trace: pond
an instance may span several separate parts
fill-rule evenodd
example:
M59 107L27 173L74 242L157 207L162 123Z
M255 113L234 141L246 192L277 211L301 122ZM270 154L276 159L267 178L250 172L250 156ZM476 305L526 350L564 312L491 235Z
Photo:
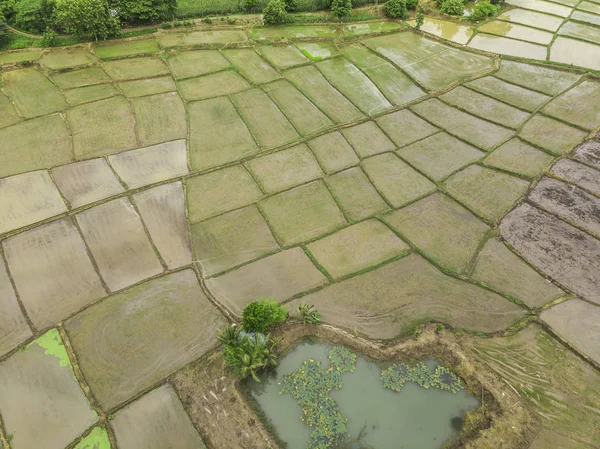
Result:
M276 428L280 438L288 443L288 449L438 449L448 440L458 435L465 413L479 406L479 401L465 390L459 379L443 367L438 368L439 382L432 381L439 363L430 359L424 364L409 366L403 364L381 363L357 355L343 347L335 347L327 342L312 340L302 340L281 356L277 371L261 376L261 384L251 380L247 384L253 397ZM398 372L404 375L409 372L423 384L434 383L431 387L425 388L412 381L398 382ZM456 389L454 393L440 388ZM441 381L447 381L448 385L440 385Z

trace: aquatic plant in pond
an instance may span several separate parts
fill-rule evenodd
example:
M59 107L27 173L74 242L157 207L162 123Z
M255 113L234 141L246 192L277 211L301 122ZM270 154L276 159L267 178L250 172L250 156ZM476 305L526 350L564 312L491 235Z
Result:
M280 383L281 387L279 394L290 393L304 411L301 420L314 429L311 434L307 449L326 449L338 447L348 437L347 420L340 412L338 404L331 396L331 392L342 388L342 373L355 371L358 356L345 346L335 346L329 352L328 357L330 364L326 369L321 362L311 359L304 361L299 369L284 376ZM381 380L385 388L400 392L406 382L413 382L426 389L431 387L455 393L463 389L462 381L446 367L439 365L432 371L423 361L415 364L396 363L381 372Z
M400 391L406 382L413 382L427 389L432 387L455 393L463 389L462 381L452 372L444 366L437 366L433 373L424 363L420 362L411 366L402 363L394 364L389 367L381 373L381 379L385 387L395 391Z
M431 386L438 377L440 384L437 388L422 388L418 383L409 381L399 392L385 386L381 378L382 370L391 364L383 366L372 360L366 359L348 348L308 339L300 342L281 355L277 369L260 375L261 384L249 380L247 384L253 397L269 419L280 438L287 443L289 449L321 448L326 449L374 449L439 449L441 444L457 435L459 422L469 410L477 407L478 401L464 389L453 395L441 384L452 386L454 377L444 375L447 369L442 367L436 371L436 360L425 361L425 365L429 367L429 376L421 366L421 379L426 375L430 382L420 382ZM301 391L313 384L300 380L306 376L317 384L323 384L324 388L318 391L325 397L331 399L323 403L318 402L318 393L310 394ZM307 413L316 417L316 426L308 426ZM282 391L283 383L289 383L285 395ZM337 436L334 442L328 441L331 435ZM310 403L314 405L311 411L306 410ZM298 372L306 366L304 374ZM342 436L343 425L346 430Z
M329 358L333 366L341 373L349 371L351 372L355 370L356 364L356 360L357 356L347 348L343 346L336 346L331 350L329 354Z
M342 387L341 373L354 370L356 363L356 355L344 347L336 346L329 352L330 366L326 369L322 366L321 362L310 359L304 362L300 369L285 376L281 383L282 387L279 394L290 393L302 408L304 416L300 419L315 429L311 434L308 449L325 449L335 447L346 438L347 432L346 424L347 420L340 414L338 405L330 396L331 391Z

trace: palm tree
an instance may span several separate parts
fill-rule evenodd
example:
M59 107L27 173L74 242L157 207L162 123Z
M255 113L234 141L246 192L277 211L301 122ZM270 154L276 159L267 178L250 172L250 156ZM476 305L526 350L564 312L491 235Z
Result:
M222 352L224 357L225 362L230 368L234 374L239 375L243 378L251 377L257 382L261 382L257 373L265 368L277 365L278 361L276 351L277 347L281 341L280 337L275 339L268 335L259 334L242 334L233 326L229 326L217 335L218 340L224 344Z
M306 320L311 314L314 308L314 306L310 304L303 302L301 302L298 306L298 312L299 316L302 320L306 322Z
M319 324L321 315L317 310L315 310L313 305L303 302L298 305L297 311L298 309L298 317L302 320L304 324Z
M281 341L281 338L272 339L268 333L265 337L265 342L262 352L264 359L264 363L265 367L272 367L277 366L278 362L278 357L276 351L277 347Z
M226 346L231 345L237 343L240 330L240 328L234 325L229 325L216 335L217 340Z
M261 382L256 372L260 370L264 367L264 363L258 361L247 353L244 353L239 360L240 361L239 372L242 378L244 379L250 376L257 382L259 383Z

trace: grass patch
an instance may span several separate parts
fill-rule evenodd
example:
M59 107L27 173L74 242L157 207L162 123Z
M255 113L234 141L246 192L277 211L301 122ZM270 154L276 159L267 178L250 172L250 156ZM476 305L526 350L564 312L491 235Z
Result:
M7 29L7 38L5 42L0 46L0 50L11 50L27 48L34 47L38 46L40 39L36 39L21 35Z
M329 23L339 23L340 21L336 16L329 14L294 14L290 16L290 23L297 24ZM349 23L379 19L384 16L376 9L365 9L363 10L359 10L353 11L352 15L341 19L342 23Z
M135 30L124 32L120 34L119 38L129 38L144 35L150 34L154 33L158 31L158 27L154 27L150 28L147 28Z

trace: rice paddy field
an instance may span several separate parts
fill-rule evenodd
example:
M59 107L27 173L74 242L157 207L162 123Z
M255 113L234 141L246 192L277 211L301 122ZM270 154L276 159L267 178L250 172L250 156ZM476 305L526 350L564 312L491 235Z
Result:
M598 449L600 427L600 83L593 55L599 45L554 31L542 54L511 55L518 34L481 40L469 30L427 22L422 33L394 21L273 27L204 27L160 32L138 38L51 49L28 49L0 53L0 445L4 449L210 449L277 448L277 441L222 365L215 333L228 323L238 322L247 303L270 296L293 312L301 301L321 311L324 327L368 347L385 347L417 334L426 322L438 327L424 336L431 350L447 336L459 350L457 369L480 373L486 382L510 390L505 410L528 410L530 431L512 448ZM567 25L575 14L594 15L598 5L588 0L571 6L537 0L511 10L512 20L548 2ZM493 439L487 447L508 447Z

